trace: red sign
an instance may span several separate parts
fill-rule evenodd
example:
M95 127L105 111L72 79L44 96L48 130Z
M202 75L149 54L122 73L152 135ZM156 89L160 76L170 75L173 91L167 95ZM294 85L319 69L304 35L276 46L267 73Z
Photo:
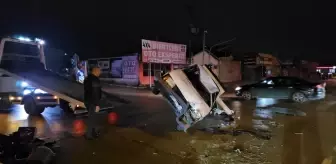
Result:
M163 63L182 64L186 64L186 45L169 43L155 41L145 40L143 38L142 43L142 62L147 63Z

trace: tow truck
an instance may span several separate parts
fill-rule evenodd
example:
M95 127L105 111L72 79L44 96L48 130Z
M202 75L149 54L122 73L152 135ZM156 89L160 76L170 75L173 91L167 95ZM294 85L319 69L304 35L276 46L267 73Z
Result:
M74 114L87 113L84 102L84 94L83 85L77 82L69 80L51 71L47 70L43 48L45 42L40 39L31 40L31 39L22 37L16 38L9 37L1 39L0 47L0 108L6 108L13 104L22 104L26 113L30 115L38 115L42 113L46 107L54 107L59 105L63 110L73 112ZM102 100L101 109L108 109L114 106L109 102L106 98Z

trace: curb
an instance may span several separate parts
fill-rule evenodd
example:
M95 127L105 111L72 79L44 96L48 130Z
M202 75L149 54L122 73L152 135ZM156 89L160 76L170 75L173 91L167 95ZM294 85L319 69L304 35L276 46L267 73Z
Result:
M228 92L226 94L225 92L222 96L221 94L221 98L235 98L239 97L234 94L236 93Z
M131 86L125 85L111 84L107 84L111 86L122 87L127 88L140 89L148 89L148 87L140 86Z

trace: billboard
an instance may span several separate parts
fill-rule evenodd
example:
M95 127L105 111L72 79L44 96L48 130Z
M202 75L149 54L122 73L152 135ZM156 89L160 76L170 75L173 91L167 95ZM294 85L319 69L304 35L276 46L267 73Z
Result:
M136 55L132 56L124 56L119 59L120 60L115 60L111 61L111 73L110 73L113 78L133 79L138 79L139 70L138 57L139 56Z
M142 39L142 62L147 63L153 63L182 64L186 64L186 45L181 44L177 44L161 42Z
M139 71L138 54L131 54L133 55L119 57L111 58L91 59L88 60L88 65L89 69L93 67L93 66L97 66L101 68L102 72L100 76L102 78L111 78L132 79L138 79L139 77Z
M88 69L92 68L94 66L99 66L97 67L101 68L101 73L100 77L103 78L121 78L121 76L115 76L111 74L111 68L110 70L111 66L110 65L111 61L117 60L121 60L121 58L103 58L99 59L89 59L88 62Z
M139 69L138 56L136 55L132 56L125 56L121 58L123 58L122 65L122 77L125 79L138 79L139 77Z
M122 78L122 65L123 61L122 58L118 58L115 60L111 60L111 68L110 73L112 78Z

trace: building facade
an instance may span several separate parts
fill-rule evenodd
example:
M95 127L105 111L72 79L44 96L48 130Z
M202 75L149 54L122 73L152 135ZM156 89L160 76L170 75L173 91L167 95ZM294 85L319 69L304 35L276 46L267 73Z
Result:
M242 80L241 71L241 62L239 61L234 61L233 59L229 59L226 57L222 57L218 59L220 59L219 70L219 77L220 81L224 83L240 81Z
M274 56L270 54L260 53L256 53L252 52L254 53L247 53L244 55L243 66L243 79L249 81L254 81L259 80L263 78L273 76L277 76L281 74L281 65L277 58Z
M168 72L174 69L178 69L187 65L187 60L186 56L187 46L182 44L178 44L154 41L142 39L142 51L140 60L139 73L139 79L141 85L152 85L154 81L154 76L163 72Z
M103 81L108 82L120 84L136 86L141 85L153 85L155 75L161 74L162 72L166 72L186 66L187 62L186 57L186 45L169 43L154 41L146 40L142 40L142 53L138 54L139 53L129 54L124 56L116 57L104 58L90 59L87 61L88 65L88 70L93 66L98 66L101 68L102 72L100 79Z
M192 59L192 64L197 64L201 65L208 64L212 65L212 70L221 82L225 83L229 82L240 81L241 79L241 62L239 61L234 61L232 57L233 56L227 57L222 57L218 58L213 54L208 51L201 51L193 56Z
M201 65L208 64L212 65L212 71L213 71L215 75L219 76L219 58L218 58L214 55L208 51L207 50L205 51L203 53L203 51L196 53L192 58L192 64L196 64Z

